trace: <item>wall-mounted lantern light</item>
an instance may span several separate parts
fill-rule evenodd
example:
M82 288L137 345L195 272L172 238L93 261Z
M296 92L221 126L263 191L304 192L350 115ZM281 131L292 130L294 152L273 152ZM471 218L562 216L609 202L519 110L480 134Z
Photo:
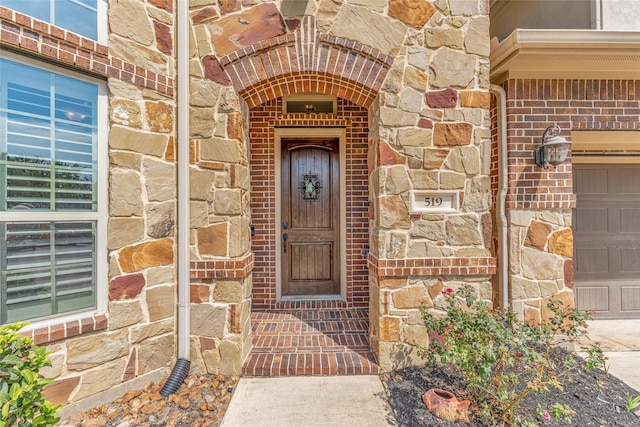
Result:
M542 137L542 144L534 149L534 156L536 165L547 170L549 164L555 167L566 160L571 142L559 135L561 128L555 123L545 130Z

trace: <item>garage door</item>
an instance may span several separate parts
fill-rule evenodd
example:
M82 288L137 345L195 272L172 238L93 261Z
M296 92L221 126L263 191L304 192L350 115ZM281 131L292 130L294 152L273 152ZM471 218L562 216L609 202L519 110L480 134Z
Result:
M577 196L577 206L573 213L575 286L577 309L594 311L594 318L640 318L640 165L599 165L573 164L574 191Z

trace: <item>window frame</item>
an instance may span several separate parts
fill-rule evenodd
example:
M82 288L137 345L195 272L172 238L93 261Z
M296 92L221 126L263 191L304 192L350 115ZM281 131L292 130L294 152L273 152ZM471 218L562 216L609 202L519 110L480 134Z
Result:
M108 42L108 22L107 24L108 9L107 4L108 0L98 0L97 7L97 38L96 42L106 46Z
M50 20L42 20L33 16L32 18L42 22L45 22L57 28L59 28L84 38L88 40L92 40L102 45L106 45L108 41L108 24L107 20L108 12L108 0L97 0L96 5L96 39L77 33L74 31L63 26L58 25ZM49 0L50 5L56 1L54 0ZM14 9L10 9L23 14L25 13ZM1 4L0 6L8 7Z
M4 51L2 55L4 59L51 73L96 85L98 90L97 99L97 133L96 137L97 197L97 208L95 212L83 211L63 211L59 212L51 211L0 211L0 222L53 222L76 221L96 221L95 252L96 275L95 292L96 302L95 307L30 319L24 319L31 324L25 331L85 318L89 315L94 315L106 313L108 305L108 258L107 237L108 209L108 133L109 129L108 114L108 94L106 81L83 73L79 73L28 57L11 52Z

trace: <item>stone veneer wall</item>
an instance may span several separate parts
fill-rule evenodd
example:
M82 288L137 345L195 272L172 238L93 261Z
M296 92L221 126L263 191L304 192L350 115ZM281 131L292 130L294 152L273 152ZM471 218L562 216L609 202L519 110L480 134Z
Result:
M53 365L42 372L56 380L45 392L54 404L70 404L115 388L141 386L145 380L166 376L175 354L175 175L174 142L175 122L173 36L174 13L171 2L160 0L108 2L109 46L104 46L51 25L1 7L1 45L68 68L103 78L107 83L109 94L109 159L99 159L109 166L109 217L107 242L97 242L109 248L109 280L107 313L89 314L81 319L62 323L52 320L31 332L37 344L47 344Z
M537 167L533 160L533 149L540 144L542 134L547 127L555 122L562 128L562 135L570 140L571 130L636 130L640 128L640 82L620 80L512 79L501 84L507 93L507 123L509 166L509 190L507 201L510 241L510 297L514 309L526 319L536 323L548 319L546 302L552 295L572 307L574 303L573 288L573 235L571 229L571 210L575 204L572 186L571 158L557 167L544 170Z
M488 156L490 148L488 4L482 1L450 1L446 2L423 3L408 16L396 9L392 15L407 24L407 36L379 93L379 101L371 111L370 164L375 165L370 180L370 192L375 210L371 233L370 274L370 340L382 369L391 369L420 362L413 344L427 345L428 341L419 310L420 306L441 308L443 288L468 284L476 289L481 298L492 300L491 275L495 273L495 260L492 253L491 193ZM460 191L460 212L441 214L410 213L410 190Z
M367 258L362 253L362 249L368 249L369 239L369 206L367 156L368 115L367 110L342 99L337 99L337 116L320 114L315 114L311 116L299 114L282 114L282 99L278 98L252 109L250 115L251 189L252 224L255 228L255 235L252 239L252 251L255 256L255 265L253 275L253 296L252 307L257 308L274 308L276 304L275 249L275 156L280 154L274 152L274 127L344 127L346 131L346 182L344 183L346 195L346 223L343 228L346 235L346 300L349 307L367 307L369 298Z

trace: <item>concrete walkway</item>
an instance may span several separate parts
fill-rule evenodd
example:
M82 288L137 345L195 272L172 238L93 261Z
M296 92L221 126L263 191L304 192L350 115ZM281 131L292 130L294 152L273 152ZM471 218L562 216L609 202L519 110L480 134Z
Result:
M607 363L609 367L609 374L615 376L640 393L640 319L632 320L599 320L589 321L587 330L588 335L592 342L597 343L603 350L606 357L608 358Z
M315 376L287 377L244 377L240 379L222 423L222 427L268 427L333 426L373 427L396 426L394 417L388 404L380 378L372 375L360 375L358 376L333 376L329 377Z

